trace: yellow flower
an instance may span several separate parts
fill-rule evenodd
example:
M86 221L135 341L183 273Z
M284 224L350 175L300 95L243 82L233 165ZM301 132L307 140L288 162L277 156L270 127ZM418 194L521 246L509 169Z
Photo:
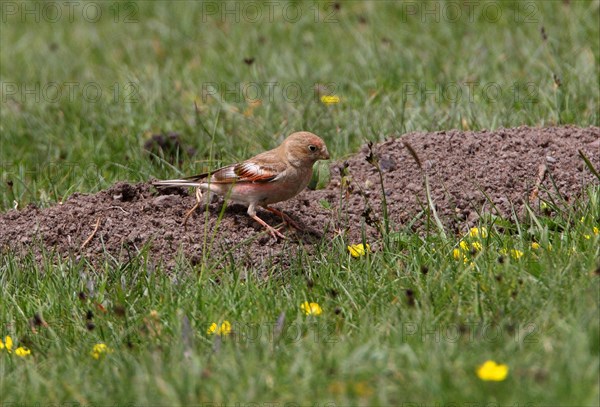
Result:
M31 352L28 348L24 347L19 347L15 350L15 354L20 357L25 357L31 354Z
M481 251L482 249L482 244L478 242L473 242L471 245L472 249L476 251Z
M6 349L8 353L11 353L12 351L13 342L11 337L7 335L4 342L0 339L0 350L5 349Z
M466 252L467 251L469 251L469 248L468 243L463 240L461 240L459 244L461 249Z
M517 249L511 249L510 253L513 258L518 260L519 259L525 254L521 251Z
M210 335L216 333L216 332L218 328L217 324L213 322L208 328L207 330L207 334Z
M90 354L93 358L97 360L109 353L113 353L113 350L103 343L99 343L94 345L92 350Z
M340 100L339 96L333 95L324 95L322 96L321 97L321 102L326 105L338 104L340 101Z
M367 382L363 381L359 382L357 382L353 384L352 389L355 394L360 397L368 397L372 395L373 393L373 389Z
M370 246L368 243L365 245L361 244L351 245L347 246L347 248L352 257L356 258L367 255L365 254L370 251Z
M507 365L503 364L498 364L492 360L488 360L479 366L476 372L479 378L484 381L501 381L505 380L508 374L509 369Z
M321 314L322 310L319 304L317 303L305 301L305 302L301 304L300 308L303 310L306 315L315 315L317 316Z
M532 242L531 244L531 248L534 250L538 250L540 248L540 244L536 242Z
M207 330L207 334L210 335L215 334L221 336L226 336L230 334L231 334L232 330L230 322L226 320L222 323L220 327L215 323L213 322L209 327Z
M470 236L475 238L481 236L482 238L486 238L488 234L487 231L488 230L484 227L479 228L475 227L474 227L470 229L469 234Z
M455 248L453 251L453 255L454 259L458 260L462 259L462 253L460 249L459 248Z
M230 322L226 320L222 323L220 328L219 331L219 335L226 336L230 334L231 334L232 330Z
M468 260L467 256L462 253L461 249L457 248L456 248L454 249L453 250L453 255L454 259L459 260L463 259L462 260L465 265L468 261Z
M600 229L598 227L594 226L592 230L593 234L594 235L596 236L600 234ZM585 239L590 240L592 236L589 234L585 234L583 235Z

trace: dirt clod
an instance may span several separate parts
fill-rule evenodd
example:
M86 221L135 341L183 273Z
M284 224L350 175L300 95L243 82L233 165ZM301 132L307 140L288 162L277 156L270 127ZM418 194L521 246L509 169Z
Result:
M178 133L171 132L166 134L153 134L144 144L144 150L149 153L150 158L154 160L158 157L162 157L170 163L173 164L181 164L184 158L188 158L194 155L196 150L189 146L184 146Z
M482 213L493 213L508 219L522 211L525 203L531 199L547 199L549 193L570 202L580 194L584 185L598 182L582 162L577 150L582 151L596 168L600 169L600 127L581 128L569 126L545 128L524 127L476 132L447 131L432 133L410 133L371 147L363 146L359 153L343 162L331 164L332 180L326 189L314 191L306 190L292 200L274 205L304 227L305 232L283 229L289 240L275 241L246 214L246 207L230 203L221 216L222 202L202 206L190 217L186 230L182 226L183 216L195 203L194 195L181 187L158 191L148 183L131 184L121 182L96 194L74 194L61 205L39 210L34 205L0 214L0 247L2 251L33 252L39 256L43 246L65 257L90 259L92 263L108 258L123 262L130 261L147 246L152 261L172 267L180 256L193 265L207 261L225 264L232 261L245 267L260 266L264 270L272 270L275 263L286 267L299 247L307 251L324 238L344 236L351 242L362 242L362 227L375 248L384 220L382 209L382 191L377 165L382 171L391 230L407 227L418 232L423 228L424 211L428 209L422 170L428 174L432 200L448 232L460 233L475 225ZM274 227L281 224L280 218L260 209L259 216ZM407 147L412 148L422 164L421 170Z

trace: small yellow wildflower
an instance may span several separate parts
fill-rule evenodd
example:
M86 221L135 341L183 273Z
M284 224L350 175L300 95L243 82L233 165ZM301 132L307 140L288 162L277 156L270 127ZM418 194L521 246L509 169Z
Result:
M478 242L473 242L471 245L472 249L476 251L481 251L482 249L482 244Z
M232 333L232 328L230 322L226 320L222 323L220 327L215 323L213 322L209 327L207 330L207 334L211 335L214 334L221 336L226 336Z
M25 357L31 354L31 352L28 348L24 347L19 347L15 350L15 354L20 357Z
M11 353L12 351L13 342L11 337L7 335L5 338L4 343L0 338L0 350L5 349L6 349L8 353Z
M232 333L232 328L230 322L226 320L222 323L220 328L219 331L219 335L226 336Z
M453 249L453 256L455 260L462 260L465 265L468 261L468 260L467 256L463 255L462 251L458 248L454 248L456 249Z
M93 358L97 360L109 353L113 353L113 350L103 343L99 343L94 345L92 350L90 354Z
M346 385L344 382L340 381L333 381L328 387L328 391L333 394L337 395L341 394L346 391Z
M484 381L501 381L505 380L508 374L509 369L507 365L503 364L498 364L492 360L488 360L479 366L476 372L479 378Z
M357 382L353 384L352 389L354 393L355 394L360 397L368 397L372 395L374 390L373 389L367 382L363 381L359 382Z
M534 250L536 250L540 249L540 244L536 242L532 242L531 244L531 248Z
M454 259L459 260L462 258L462 253L460 249L459 248L455 248L453 251L453 255Z
M368 243L365 245L361 244L351 245L347 246L347 248L352 257L356 258L367 255L365 254L370 251L370 246Z
M524 254L523 252L517 249L511 249L510 253L513 258L517 260L521 258Z
M317 316L321 314L322 313L322 309L318 303L311 302L305 301L306 302L302 303L300 307L306 315L313 315Z
M338 104L340 101L340 97L336 95L325 95L321 96L321 102L326 105Z
M483 238L486 238L488 234L487 231L488 230L484 227L479 228L475 227L474 227L470 229L469 234L472 237L476 238L480 236Z
M600 229L598 227L594 226L592 230L593 234L593 235L597 236L600 234ZM584 238L587 240L590 240L592 236L592 235L588 234L584 234Z
M468 243L463 240L461 240L459 244L460 248L464 251L469 251L469 248Z

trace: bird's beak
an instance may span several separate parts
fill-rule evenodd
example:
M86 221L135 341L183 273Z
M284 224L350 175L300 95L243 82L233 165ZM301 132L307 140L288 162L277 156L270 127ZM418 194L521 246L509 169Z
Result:
M322 150L321 158L326 160L330 159L330 155L326 147L325 146L324 150Z

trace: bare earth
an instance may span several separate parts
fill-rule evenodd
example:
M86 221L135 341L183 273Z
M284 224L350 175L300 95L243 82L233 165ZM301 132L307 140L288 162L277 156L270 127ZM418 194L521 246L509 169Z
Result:
M187 229L182 228L183 215L196 203L192 194L182 188L158 192L148 183L135 184L119 183L107 190L91 195L75 193L63 204L40 210L33 206L0 214L0 247L3 251L32 252L39 257L42 246L62 257L89 258L94 265L108 259L114 263L128 261L146 246L153 262L162 262L169 268L173 266L178 255L193 264L203 262L203 253L210 253L209 260L246 266L259 266L264 270L275 264L285 265L300 246L311 252L317 242L337 235L347 237L348 242L361 242L361 228L366 228L366 236L375 242L379 234L374 225L381 221L381 188L378 171L365 159L370 149L364 145L360 152L344 162L331 164L331 183L325 189L314 191L306 190L293 200L273 205L287 213L307 230L301 233L286 229L287 241L276 241L264 233L262 228L246 215L246 207L232 204L225 209L219 222L222 202L211 204L206 213L202 207L189 219ZM536 196L547 200L549 192L556 200L559 194L570 203L577 198L585 185L598 182L579 156L578 150L582 150L596 168L600 170L600 127L569 127L535 128L524 127L476 132L447 131L432 133L411 133L372 147L382 169L390 219L394 231L411 225L418 232L425 227L426 198L422 172L402 142L408 142L418 155L430 179L432 198L448 232L459 233L476 224L482 212L492 213L510 219L513 213L522 214L524 203L530 201L535 208ZM282 221L266 211L259 211L259 216L273 226ZM347 175L342 183L341 171Z

